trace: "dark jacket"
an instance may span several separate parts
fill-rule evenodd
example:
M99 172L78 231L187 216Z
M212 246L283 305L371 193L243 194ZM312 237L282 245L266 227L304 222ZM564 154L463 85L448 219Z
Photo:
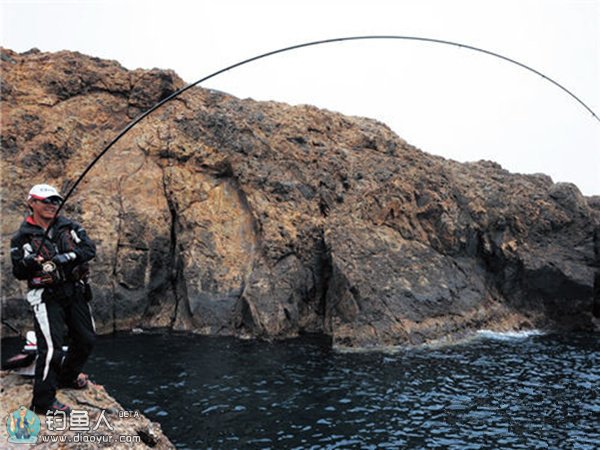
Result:
M51 228L39 253L43 257L44 261L48 261L58 254L73 252L76 256L75 260L67 263L60 267L61 276L54 283L81 280L87 277L88 266L87 262L96 255L96 247L83 228L79 224L61 216L59 216ZM34 222L29 216L21 225L18 231L11 240L11 256L14 276L21 280L28 280L32 288L32 280L41 274L40 268L28 268L23 262L27 252L27 244L31 245L32 253L36 254L44 237L44 230ZM75 237L71 232L75 231Z

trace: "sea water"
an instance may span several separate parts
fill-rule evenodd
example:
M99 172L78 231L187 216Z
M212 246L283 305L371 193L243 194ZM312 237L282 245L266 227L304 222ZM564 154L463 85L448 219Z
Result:
M344 353L333 350L326 338L308 337L272 343L189 335L157 334L121 335L100 338L87 367L91 378L102 385L129 410L139 410L151 419L160 422L165 433L178 448L195 449L513 449L600 449L600 336L591 334L494 333L485 331L460 344L383 352Z

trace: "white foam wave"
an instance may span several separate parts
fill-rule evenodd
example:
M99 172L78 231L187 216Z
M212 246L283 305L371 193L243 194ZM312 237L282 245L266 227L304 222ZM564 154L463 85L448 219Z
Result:
M535 329L531 330L513 331L507 331L503 332L483 329L485 330L477 330L477 336L488 339L503 340L516 340L530 338L528 337L543 335L544 333L540 330Z

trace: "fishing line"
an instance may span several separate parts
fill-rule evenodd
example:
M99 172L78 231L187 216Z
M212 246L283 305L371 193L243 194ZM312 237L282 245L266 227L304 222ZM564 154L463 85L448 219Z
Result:
M456 42L432 38L395 35L367 35L361 36L342 37L308 42L294 45L267 52L244 60L223 68L188 85L174 92L159 102L130 122L88 165L70 188L58 209L52 222L45 232L36 254L38 255L56 218L74 191L87 174L93 167L109 150L113 145L142 120L166 103L176 98L185 92L201 83L228 71L255 61L286 52L308 47L339 42L366 40L405 40L453 46L486 54L509 62L540 76L566 93L586 109L600 124L600 119L591 108L572 92L556 81L537 70L525 64L500 54L477 47Z

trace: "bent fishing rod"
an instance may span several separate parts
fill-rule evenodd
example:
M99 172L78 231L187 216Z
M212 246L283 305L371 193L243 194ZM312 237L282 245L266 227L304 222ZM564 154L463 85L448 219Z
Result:
M446 45L462 48L492 56L516 65L537 75L556 86L570 96L582 106L600 123L600 119L592 109L571 91L556 81L530 66L498 53L477 47L452 41L424 37L395 35L366 35L358 36L341 37L314 41L294 45L263 53L238 62L216 71L174 92L131 121L86 167L70 188L56 212L54 218L46 230L36 254L38 256L53 224L64 206L77 187L88 173L101 158L127 133L146 117L168 102L174 99L199 84L238 67L275 55L308 47L342 42L368 40L401 40Z

